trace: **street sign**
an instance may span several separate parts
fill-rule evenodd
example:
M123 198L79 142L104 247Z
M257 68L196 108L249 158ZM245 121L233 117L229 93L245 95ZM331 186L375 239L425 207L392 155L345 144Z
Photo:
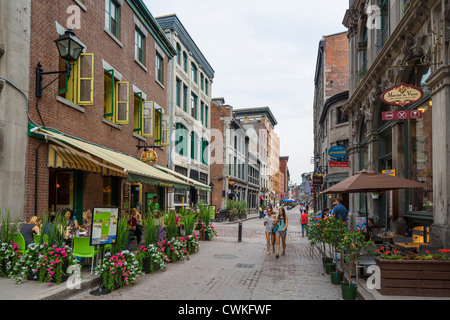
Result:
M423 117L423 115L422 111L418 110L403 110L399 111L394 111L382 112L382 120L388 120L386 121L393 120L402 120L415 119L419 119Z
M392 169L388 170L382 170L383 175L384 174L387 174L393 176L395 176L395 169Z
M349 162L333 161L329 161L329 167L349 167Z

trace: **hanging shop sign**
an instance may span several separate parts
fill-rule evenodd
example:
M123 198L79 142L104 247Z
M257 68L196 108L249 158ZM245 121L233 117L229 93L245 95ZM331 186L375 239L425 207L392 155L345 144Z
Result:
M323 176L321 175L314 175L312 180L312 184L313 186L320 185L320 186L323 185Z
M420 88L413 86L404 84L400 84L400 85L392 87L383 92L381 96L381 100L386 104L404 107L404 106L412 104L421 100L424 96L424 92Z
M329 149L328 153L331 159L335 160L339 160L344 159L347 153L347 149L345 147L341 146L337 145L339 146L334 146Z
M157 155L155 151L153 150L145 150L141 156L141 161L147 164L151 165L155 165L157 162Z
M400 111L394 111L382 112L382 120L400 120L415 119L419 119L423 117L423 115L422 111L418 110L402 110Z
M395 176L396 172L395 174L395 169L390 169L388 170L382 170L382 173L385 174L393 176Z

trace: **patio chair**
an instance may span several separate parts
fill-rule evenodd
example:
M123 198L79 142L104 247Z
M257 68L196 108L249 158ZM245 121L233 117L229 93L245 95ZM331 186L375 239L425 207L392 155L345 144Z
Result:
M38 245L42 244L41 243L41 239L43 239L43 243L48 243L48 235L46 234L42 235L34 234L34 243Z
M74 237L73 242L73 252L74 256L79 257L91 258L92 259L91 268L91 276L93 273L93 269L94 259L96 255L100 254L100 250L95 247L90 245L90 238L88 237Z
M11 240L19 246L19 251L22 255L28 252L27 248L26 250L25 240L22 234L20 233L14 233L12 236Z

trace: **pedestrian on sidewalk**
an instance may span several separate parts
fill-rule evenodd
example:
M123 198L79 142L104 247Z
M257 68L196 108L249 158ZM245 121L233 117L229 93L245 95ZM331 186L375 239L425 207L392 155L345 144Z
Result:
M306 208L301 215L300 219L302 230L302 237L304 237L304 233L307 225L308 223L308 216Z
M275 220L276 226L277 227L276 234L276 245L277 249L276 258L279 258L280 243L280 239L283 245L283 250L282 254L283 256L285 255L286 243L286 236L288 224L288 219L285 212L284 208L280 208L278 216Z
M273 249L273 253L275 253L275 235L273 232L274 222L276 218L276 215L269 209L268 208L267 214L264 219L264 226L266 227L265 231L267 243L267 255L270 255L270 245L272 242Z

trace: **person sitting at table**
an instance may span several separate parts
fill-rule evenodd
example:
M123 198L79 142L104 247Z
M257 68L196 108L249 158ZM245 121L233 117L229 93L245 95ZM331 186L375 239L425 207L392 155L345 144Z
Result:
M52 211L49 215L48 221L47 222L44 227L43 234L48 235L50 235L52 232L53 234L54 223L56 216L57 215L53 212Z
M83 212L83 225L84 226L80 227L80 231L84 231L88 233L90 232L90 228L92 221L92 214L91 210L88 209Z
M139 244L141 240L141 233L137 225L137 210L132 210L130 216L128 220L127 226L129 230L128 235L126 246L126 250L130 250L130 247L131 237L135 236L137 241L137 244Z
M40 235L40 230L39 226L41 222L40 218L36 216L31 217L31 218L28 223L23 225L20 230L20 232L23 236L25 240L25 245L26 247L32 243L34 243L34 234Z
M368 218L367 230L370 234L371 233L375 230L379 229L377 225L374 223L374 219L370 218Z

